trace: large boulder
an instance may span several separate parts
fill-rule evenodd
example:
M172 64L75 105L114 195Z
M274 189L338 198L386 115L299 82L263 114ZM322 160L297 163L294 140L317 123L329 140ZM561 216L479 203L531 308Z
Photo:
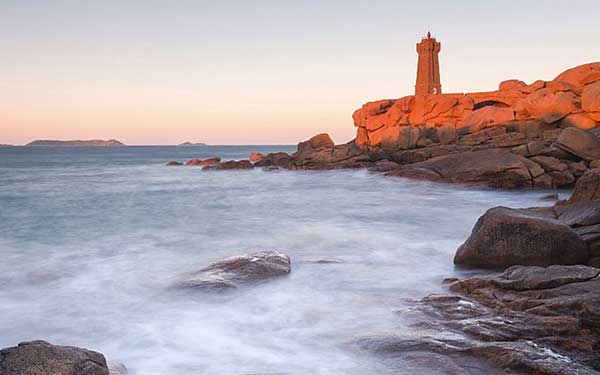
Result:
M586 244L580 236L568 225L562 223L555 219L552 212L498 207L489 210L478 220L470 236L466 241L457 251L454 258L454 263L463 266L482 268L503 268L515 265L542 266L547 266L555 264L566 265L585 264L588 259L588 249Z
M465 152L435 157L425 161L408 165L388 173L390 176L415 178L420 176L424 179L429 180L482 185L499 188L516 188L549 187L550 183L548 176L544 176L544 171L538 164L518 155L509 152L503 149L485 149L480 151Z
M575 128L565 128L560 134L554 145L558 148L582 159L591 160L600 159L600 139L593 134L587 131Z
M235 288L252 283L286 275L290 273L291 267L291 262L289 256L281 252L275 251L261 251L228 258L214 263L198 271L187 275L180 281L174 285L178 288L188 288L211 291L211 290L218 291Z
M109 375L109 369L104 356L100 353L78 347L53 345L44 341L21 342L18 346L0 350L0 374L5 375Z

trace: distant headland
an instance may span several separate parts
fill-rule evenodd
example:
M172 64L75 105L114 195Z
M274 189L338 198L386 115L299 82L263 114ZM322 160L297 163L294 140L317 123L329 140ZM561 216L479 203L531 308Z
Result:
M79 147L83 146L92 147L105 147L126 146L121 142L114 139L108 140L47 140L36 140L29 143L24 146L29 146L60 147Z
M205 146L208 144L198 142L198 143L189 142L185 142L177 145L178 146L186 147L197 146Z

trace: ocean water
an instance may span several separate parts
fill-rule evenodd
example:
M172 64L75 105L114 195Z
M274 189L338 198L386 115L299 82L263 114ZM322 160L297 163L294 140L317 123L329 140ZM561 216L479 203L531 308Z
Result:
M293 147L204 147L42 148L0 148L0 347L12 346L24 340L43 339L56 344L81 346L102 352L111 360L124 363L133 375L242 374L433 374L432 369L407 369L359 349L355 343L358 337L376 334L397 334L409 336L418 333L398 311L411 307L412 301L431 293L443 292L442 279L465 275L451 264L454 251L465 240L477 218L489 207L500 205L518 207L549 204L538 200L548 191L505 192L391 178L363 171L292 172L288 171L203 171L195 167L165 167L166 161L219 156L225 159L246 158L251 151L292 151ZM222 295L175 291L169 286L182 275L225 257L265 248L287 252L292 259L291 275ZM323 259L338 261L334 263L316 263Z

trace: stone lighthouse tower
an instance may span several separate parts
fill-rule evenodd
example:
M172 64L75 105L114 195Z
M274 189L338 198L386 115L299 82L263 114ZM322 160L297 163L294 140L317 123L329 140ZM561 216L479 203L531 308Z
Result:
M426 37L422 39L420 43L417 43L416 47L418 54L418 59L417 78L415 88L415 95L441 94L441 86L439 68L439 62L438 55L441 49L441 43L437 42L436 39L431 37L431 33L429 31Z

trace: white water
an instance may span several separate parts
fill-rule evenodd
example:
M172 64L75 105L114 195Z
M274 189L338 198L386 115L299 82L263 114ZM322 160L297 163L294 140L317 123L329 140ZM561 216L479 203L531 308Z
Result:
M43 339L56 344L83 346L104 353L108 359L124 363L133 375L198 374L397 374L403 371L352 345L357 337L379 333L412 334L409 324L394 312L410 306L410 300L443 290L442 278L461 275L452 265L453 252L468 235L476 219L489 207L500 205L516 207L544 204L536 199L548 192L501 192L389 178L363 171L301 172L230 171L224 172L202 172L197 168L163 166L170 157L161 156L158 162L153 149L127 149L124 155L106 154L80 155L48 150L45 158L12 150L0 156L0 347L12 346L24 340ZM292 275L220 296L176 292L167 288L176 277L224 257L262 249L282 250L292 257ZM315 264L318 259L334 259L340 263Z

